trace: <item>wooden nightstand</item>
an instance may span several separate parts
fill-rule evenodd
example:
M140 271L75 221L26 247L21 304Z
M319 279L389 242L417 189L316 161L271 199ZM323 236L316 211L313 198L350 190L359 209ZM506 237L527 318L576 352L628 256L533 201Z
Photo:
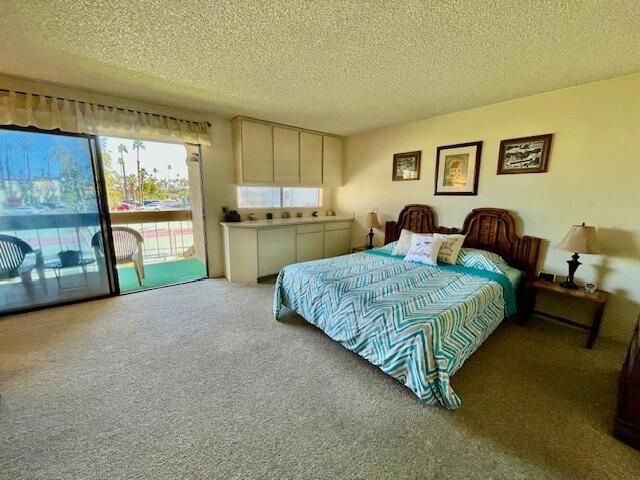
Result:
M365 251L371 249L368 245L365 245L361 246L355 247L352 249L352 253L355 253Z
M523 324L534 313L544 316L590 331L586 346L586 348L592 348L595 342L600 326L603 312L609 293L598 290L592 293L586 292L582 286L577 289L568 289L564 288L557 283L535 279L526 283L524 287ZM563 296L590 302L595 305L592 324L589 326L555 315L534 310L536 296L539 291L544 291Z

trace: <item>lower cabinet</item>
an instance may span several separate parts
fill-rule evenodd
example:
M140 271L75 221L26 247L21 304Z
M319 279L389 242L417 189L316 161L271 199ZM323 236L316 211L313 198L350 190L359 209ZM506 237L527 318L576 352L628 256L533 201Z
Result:
M296 243L297 259L298 262L310 261L323 258L324 252L324 234L323 230L318 232L308 233L302 233L297 235Z
M276 274L286 265L296 262L296 231L294 226L287 228L271 228L258 230L258 277Z
M351 229L341 229L339 230L324 231L324 257L332 257L346 254L351 252Z
M225 276L229 281L255 283L259 278L276 274L285 266L294 263L314 260L342 255L351 253L351 219L332 217L332 221L322 221L286 226L261 226L256 222L255 227L245 224L222 223L223 233L225 268Z

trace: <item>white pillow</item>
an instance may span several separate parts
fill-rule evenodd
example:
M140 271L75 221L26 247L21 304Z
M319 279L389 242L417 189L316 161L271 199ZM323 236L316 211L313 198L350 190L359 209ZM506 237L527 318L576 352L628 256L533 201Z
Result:
M443 234L435 233L434 237L443 241L442 242L438 255L438 259L441 263L445 263L455 265L457 261L460 250L461 249L465 239L465 235L457 234Z
M438 256L438 252L442 243L441 239L437 239L433 236L419 235L413 235L411 241L411 246L404 260L419 262L420 263L432 265L437 265Z
M411 231L407 229L402 229L399 240L397 242L392 252L392 255L397 256L406 256L411 246L412 236L431 236L431 234L418 234Z

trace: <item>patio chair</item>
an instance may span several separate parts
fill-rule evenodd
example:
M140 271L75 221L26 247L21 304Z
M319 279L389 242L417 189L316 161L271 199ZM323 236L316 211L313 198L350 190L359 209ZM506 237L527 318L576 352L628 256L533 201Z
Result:
M29 298L33 300L34 290L33 292L32 272L35 268L39 279L43 286L46 294L47 290L43 256L41 250L35 250L27 243L19 238L7 235L0 235L0 280L5 280L20 277Z
M141 234L132 228L116 226L112 228L115 256L117 265L132 263L140 286L142 286L142 282L145 277L143 258L143 246L144 240ZM101 232L97 232L92 238L91 245L94 250L98 264L101 265L100 258L104 256L104 249L102 243L102 236Z

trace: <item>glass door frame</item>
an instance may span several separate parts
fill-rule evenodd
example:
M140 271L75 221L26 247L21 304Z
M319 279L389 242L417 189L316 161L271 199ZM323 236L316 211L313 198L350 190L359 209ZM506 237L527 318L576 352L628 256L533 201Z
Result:
M209 278L209 255L207 237L207 221L203 175L202 146L198 144L198 170L200 191L199 195L202 207L202 234L204 246L205 277L181 282L147 288L130 292L120 292L115 252L113 245L113 237L111 217L106 186L100 139L101 135L97 135L68 132L58 129L46 130L31 126L25 127L14 125L0 125L0 130L8 130L85 138L88 143L91 154L91 164L98 211L99 225L102 237L109 293L89 297L17 308L11 308L0 311L0 317L69 305L134 293L201 281Z
M162 140L153 140L154 142L184 145L187 150L187 156L189 155L187 145L198 147L198 181L200 190L199 194L200 198L202 214L202 237L204 245L204 255L205 277L193 279L162 285L152 286L130 291L121 291L119 286L117 270L115 259L115 253L112 253L112 258L115 283L115 293L111 296L119 296L140 293L159 289L202 281L210 278L209 258L209 254L207 232L207 216L205 205L204 180L203 172L202 151L202 145L179 142L174 142ZM108 216L108 232L111 242L112 236L111 212L109 209L108 198L101 154L99 152L99 167L102 177L102 186L104 190L104 199ZM100 152L101 146L100 137L110 137L107 135L96 135L96 146ZM137 140L136 138L130 137L115 137L130 140ZM191 204L194 204L192 199Z
M112 234L110 213L108 208L107 193L99 141L97 135L67 132L58 129L46 130L31 126L25 127L14 125L0 125L0 130L6 130L84 138L87 140L90 153L94 187L96 192L97 212L103 245L109 293L83 298L74 299L53 303L49 303L17 308L11 308L0 311L0 317L29 312L50 308L80 303L88 301L113 297L120 294L116 264L115 252L112 245Z

